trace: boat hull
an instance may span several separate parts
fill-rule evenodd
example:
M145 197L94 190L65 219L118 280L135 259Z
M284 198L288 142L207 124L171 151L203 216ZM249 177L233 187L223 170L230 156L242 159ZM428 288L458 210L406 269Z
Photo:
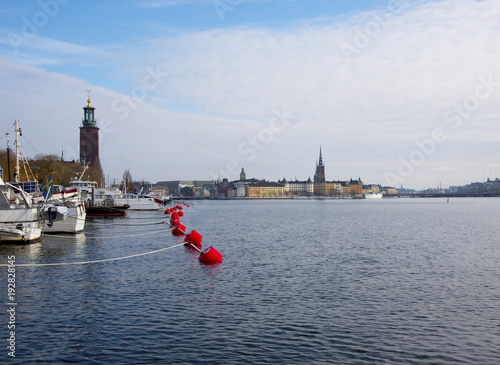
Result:
M6 228L0 227L0 244L15 243L31 243L39 241L41 239L42 229L39 227L30 227L20 230L13 228Z
M27 209L0 210L0 243L29 243L34 242L40 239L42 233L41 222L39 219L39 211L35 208L30 208Z
M126 210L110 207L87 207L86 210L86 215L90 217L108 217L121 216L125 216L128 214L124 211Z
M129 210L138 211L150 211L159 210L160 206L153 198L139 197L129 197L122 198L115 198L115 204L129 204Z
M64 220L54 221L50 228L47 221L44 222L43 229L43 233L76 233L84 231L85 223L86 213L84 205L80 205L68 208L69 213Z

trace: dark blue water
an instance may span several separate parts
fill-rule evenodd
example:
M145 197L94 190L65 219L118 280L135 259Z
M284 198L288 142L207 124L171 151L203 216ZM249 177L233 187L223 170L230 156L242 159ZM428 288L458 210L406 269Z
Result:
M379 363L408 364L500 364L500 200L493 198L471 199L392 199L386 200L224 201L196 202L181 220L189 230L195 229L202 234L204 247L212 245L224 254L224 263L213 266L199 264L197 253L181 246L154 254L114 261L77 265L17 267L16 358L11 360L4 345L0 351L2 363L167 364L375 364ZM85 235L44 238L43 243L26 246L0 246L0 263L7 264L7 255L15 255L17 263L69 263L115 258L148 252L175 245L181 241L160 225L145 225L162 220L162 213L130 213L126 218L96 219L88 222ZM2 284L2 304L7 302L7 267L0 267ZM9 319L6 314L0 325L2 338L8 339L7 323Z

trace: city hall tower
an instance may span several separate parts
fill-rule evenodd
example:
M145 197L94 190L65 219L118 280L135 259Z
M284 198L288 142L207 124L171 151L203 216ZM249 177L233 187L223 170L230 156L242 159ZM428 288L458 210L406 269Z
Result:
M82 121L82 125L80 128L80 162L84 165L88 164L92 167L96 165L100 165L99 158L99 129L96 125L96 122L94 114L95 108L91 105L90 90L88 90L89 95L87 102L87 106L83 107L84 111L84 118Z

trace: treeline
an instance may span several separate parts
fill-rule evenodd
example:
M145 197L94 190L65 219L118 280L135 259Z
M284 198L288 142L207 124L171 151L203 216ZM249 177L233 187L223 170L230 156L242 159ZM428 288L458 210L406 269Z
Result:
M20 160L19 164L20 166L19 170L20 174L19 181L38 181L41 185L53 172L53 183L57 185L69 186L70 181L79 178L84 169L80 162L76 161L63 161L57 155L43 154L38 154L32 159L25 161ZM13 181L15 168L15 153L9 152L9 161L7 160L7 149L0 149L0 165L2 169L2 177L4 181ZM95 166L88 168L82 178L84 180L96 181L100 187L104 182L102 169L98 161ZM9 172L9 164L10 166L10 175Z

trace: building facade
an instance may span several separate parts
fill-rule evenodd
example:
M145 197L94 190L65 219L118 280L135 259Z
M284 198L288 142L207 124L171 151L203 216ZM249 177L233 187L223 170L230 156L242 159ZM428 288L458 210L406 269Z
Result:
M258 182L252 183L245 185L245 196L249 198L280 198L285 197L285 188L283 184L261 181L263 182Z
M314 196L314 184L310 178L306 181L297 181L299 180L291 181L287 181L285 178L282 182L284 186L286 195L289 196Z
M361 179L359 178L358 180L354 180L352 179L348 182L350 187L350 193L353 195L362 195L363 193L363 185Z
M316 196L333 197L340 196L343 194L343 190L342 185L340 182L328 182L324 181L326 182L322 182L316 183L314 185L314 195Z

